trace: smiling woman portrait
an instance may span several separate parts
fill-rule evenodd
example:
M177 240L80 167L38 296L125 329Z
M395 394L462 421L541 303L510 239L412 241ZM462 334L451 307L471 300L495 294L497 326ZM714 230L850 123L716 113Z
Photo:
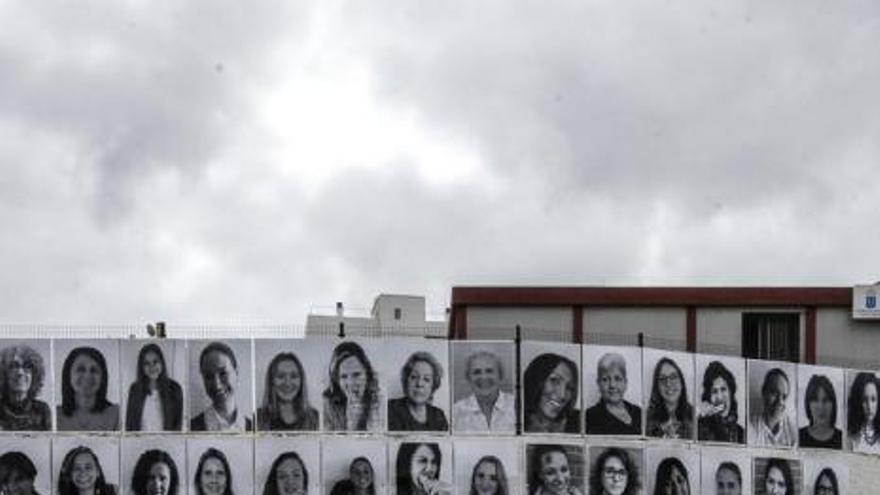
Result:
M136 365L137 380L130 385L128 392L125 427L126 431L180 431L182 427L183 409L183 394L181 386L169 376L165 357L160 347L153 342L143 346L139 352Z
M46 402L36 399L43 387L46 371L43 358L37 351L26 345L13 345L0 350L0 400L0 430L11 431L47 431L52 429L51 410Z
M196 469L194 481L196 491L196 495L234 495L232 488L233 484L232 475L229 463L224 453L218 449L212 448L208 448L200 457Z
M175 462L167 452L156 449L152 449L145 452L139 457L134 469L131 488L134 495L177 495L180 481L178 470Z
M678 362L668 357L663 357L657 363L654 369L652 382L650 399L646 415L646 436L672 439L691 439L693 434L693 407L688 400L687 393L686 381Z
M702 389L698 411L698 439L702 441L725 442L742 444L745 440L744 428L739 425L738 402L736 397L738 388L734 374L719 361L713 361L708 364L703 376Z
M270 362L266 371L262 404L257 413L257 428L262 431L316 431L319 427L318 411L309 403L306 372L299 358L293 352L283 352L276 355Z
M79 446L69 451L63 459L58 477L58 495L117 495L116 486L106 481L104 472L97 456L89 447Z
M253 431L253 421L240 406L237 398L240 384L238 359L230 346L223 342L213 341L206 345L199 355L199 370L206 395L210 401L210 405L202 412L190 420L190 431L214 431L237 432Z
M563 356L552 353L545 353L539 355L530 362L524 373L523 415L525 432L564 433L580 433L580 411L576 406L579 393L579 370L575 362Z
M58 431L117 431L120 427L119 406L110 402L107 398L108 384L110 379L105 358L97 348L84 346L75 348L68 354L63 364L61 390L62 402L57 411Z

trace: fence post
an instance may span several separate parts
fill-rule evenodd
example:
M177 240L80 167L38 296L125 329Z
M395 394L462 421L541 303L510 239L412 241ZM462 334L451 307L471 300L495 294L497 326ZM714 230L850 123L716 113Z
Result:
M521 407L520 405L522 396L521 369L521 361L520 356L521 352L521 325L517 324L515 328L515 398L517 398L515 412L516 410L516 434L521 436L523 428L521 416Z

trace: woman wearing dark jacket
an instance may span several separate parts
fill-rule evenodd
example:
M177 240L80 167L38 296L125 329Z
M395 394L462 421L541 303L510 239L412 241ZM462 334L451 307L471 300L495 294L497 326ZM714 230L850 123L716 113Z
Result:
M129 389L125 425L126 431L180 431L182 427L183 405L182 387L168 376L166 363L161 348L157 344L151 343L144 346L140 351L137 362L137 381L132 384Z

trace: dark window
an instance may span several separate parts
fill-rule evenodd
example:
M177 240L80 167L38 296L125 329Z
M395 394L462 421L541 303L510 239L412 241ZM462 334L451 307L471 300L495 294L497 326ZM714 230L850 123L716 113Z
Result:
M800 313L744 313L742 317L742 342L743 356L747 358L796 362L800 362Z
M400 308L395 308L394 311L394 319L396 320L400 320L402 316L402 309Z

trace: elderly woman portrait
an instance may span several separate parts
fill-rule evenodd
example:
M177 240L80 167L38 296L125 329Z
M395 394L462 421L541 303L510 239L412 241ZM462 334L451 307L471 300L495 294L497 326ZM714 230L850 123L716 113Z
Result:
M470 487L467 495L509 495L510 493L506 472L502 462L499 458L493 455L488 455L480 458L474 466L470 478Z
M573 461L570 457L565 447L561 445L542 444L535 445L533 450L527 458L529 476L528 480L529 486L529 495L583 495L582 491L576 484L573 474Z
M737 443L742 444L745 440L744 428L739 425L738 404L736 396L738 387L733 373L729 370L719 361L711 361L707 367L703 376L701 400L698 410L698 440L703 441Z
M793 495L797 493L794 484L794 480L789 462L783 459L775 458L769 458L763 472L763 482L756 481L756 495Z
M40 495L36 490L34 486L35 480L37 476L37 470L30 458L22 452L14 451L9 451L0 456L0 493L7 495Z
M715 487L714 495L741 495L743 482L742 473L739 467L736 463L727 461L720 464L715 473L714 479Z
M840 495L840 489L836 473L830 468L826 467L819 472L814 484L813 495Z
M451 485L441 480L440 476L442 465L442 455L439 445L434 442L405 442L400 445L396 460L396 479L397 495L450 495L453 489Z
M308 493L309 481L309 474L305 464L297 452L289 451L281 454L274 461L271 467L263 489L262 495L305 495Z
M500 390L506 373L500 356L487 350L478 350L468 356L465 366L465 378L471 393L455 402L453 409L454 430L462 432L496 432L511 433L515 431L516 423L516 406L514 394Z
M781 368L773 368L766 373L761 387L761 410L751 415L749 423L749 436L751 444L761 446L795 446L797 441L797 431L790 416L787 403L792 388L787 374Z
M200 355L199 362L199 369L205 393L210 400L210 405L202 412L190 420L190 431L238 432L253 431L253 421L246 413L240 409L237 399L239 384L239 368L237 359L231 347L222 342L214 341L205 346Z
M400 375L401 388L404 393L403 397L388 400L388 431L449 431L449 424L444 411L432 404L434 394L441 386L443 374L443 370L441 365L434 356L426 352L417 352L409 356L402 368Z
M840 450L842 446L843 431L836 427L838 414L837 405L837 396L831 381L826 375L816 374L809 379L804 396L804 405L809 425L801 428L799 432L799 446L803 447L835 449Z
M591 495L635 495L639 493L641 486L638 467L629 452L621 448L611 447L602 451L593 462L590 473L589 482Z
M585 419L586 434L617 435L642 435L642 408L625 400L625 396L628 386L628 378L626 361L623 356L617 353L606 353L598 360L596 381L600 395L599 401L586 410Z
M235 495L232 489L233 483L232 474L228 460L223 452L214 448L208 448L200 457L195 471L194 484L197 495Z
M297 356L290 352L283 352L276 355L271 361L266 372L262 403L257 412L257 427L263 431L315 431L319 429L319 418L318 411L311 404L308 397L306 371Z
M107 397L108 383L111 378L108 374L108 368L103 354L96 348L83 346L73 349L67 356L63 363L61 388L62 402L57 411L57 426L59 431L116 431L120 429L120 421L119 406L109 401Z
M116 486L107 482L101 465L98 458L90 448L83 446L79 446L69 451L63 459L58 478L58 495L117 495L117 490Z
M43 387L46 371L43 359L37 351L26 345L13 345L0 350L0 430L11 431L47 431L52 429L51 410L50 406L37 398Z
M180 483L180 478L176 464L170 455L163 450L153 449L141 454L135 466L132 479L131 487L133 495L177 495Z
M539 355L529 363L524 373L523 414L525 432L580 433L580 411L575 407L578 396L579 371L577 366L572 360L558 354L546 353Z
M382 428L381 405L382 401L377 373L362 347L355 342L348 341L338 344L332 354L328 372L329 385L324 392L324 429L330 431L377 431Z
M349 466L349 474L348 478L336 482L331 490L330 495L376 495L376 477L371 461L365 457L358 457L353 459Z
M140 349L136 364L137 380L131 384L128 391L125 426L126 431L181 431L183 422L183 393L180 384L169 376L165 358L160 347L154 343L148 343Z
M848 436L854 452L869 453L880 453L880 414L878 414L878 396L880 396L880 381L874 373L860 372L856 376L851 387L848 399Z
M653 437L672 439L691 439L693 435L693 407L688 401L685 378L679 366L674 360L667 357L662 357L654 368L650 399L646 415L646 435Z
M654 489L654 495L690 495L691 491L689 475L688 471L682 461L675 457L667 457L657 466Z

